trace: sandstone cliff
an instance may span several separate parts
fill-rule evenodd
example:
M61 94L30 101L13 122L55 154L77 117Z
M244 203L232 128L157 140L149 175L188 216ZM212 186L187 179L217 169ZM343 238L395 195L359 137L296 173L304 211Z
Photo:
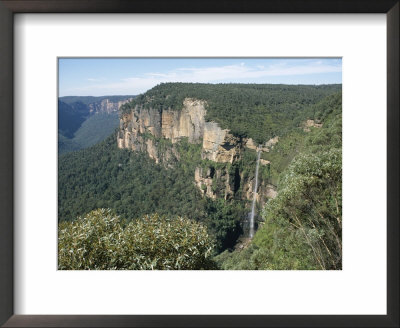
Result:
M88 105L90 113L92 114L97 113L105 113L109 114L113 112L117 112L119 110L121 106L131 101L134 98L128 98L128 99L116 102L113 102L108 99L103 99L102 101L98 102L91 103Z
M207 102L198 99L186 98L183 102L181 110L146 108L137 106L128 113L124 113L121 117L117 143L119 148L125 148L135 151L146 152L150 158L154 159L156 163L163 163L167 166L171 166L171 159L179 159L178 142L183 138L187 138L188 143L201 145L201 158L204 162L197 167L194 173L194 180L200 191L206 196L214 199L219 197L230 200L241 188L241 198L251 200L253 196L253 180L242 176L239 168L234 166L240 161L244 148L253 149L257 148L252 139L243 139L235 136L227 129L222 129L216 122L209 122L205 121ZM257 196L262 204L269 198L274 198L273 186L263 182L259 185ZM261 146L261 151L268 151L279 140L276 138ZM165 142L170 143L169 147L159 148ZM269 165L268 161L263 160L260 165ZM216 169L212 163L221 163Z
M148 138L152 138L156 139L163 138L169 140L174 144L182 138L186 137L190 143L202 144L202 158L221 163L233 163L240 153L240 151L244 144L240 139L230 134L228 130L221 129L216 122L205 122L206 108L205 110L206 102L199 100L186 98L183 103L183 107L181 111L171 110L148 109L137 107L127 114L123 114L120 121L120 129L117 142L119 148L127 148L136 151L147 151L151 157L154 157L154 142L148 142ZM158 162L162 158L158 158Z

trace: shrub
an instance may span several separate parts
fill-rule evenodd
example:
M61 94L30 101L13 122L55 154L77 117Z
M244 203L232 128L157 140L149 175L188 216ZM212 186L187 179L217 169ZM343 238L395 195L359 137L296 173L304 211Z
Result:
M188 219L179 217L172 219L168 219L157 214L146 216L138 220L126 223L108 209L97 209L71 222L62 222L59 226L59 262L58 266L60 270L110 270L115 269L135 270L139 269L144 270L180 269L185 270L216 269L215 265L211 257L214 246L214 242L208 234L204 226Z

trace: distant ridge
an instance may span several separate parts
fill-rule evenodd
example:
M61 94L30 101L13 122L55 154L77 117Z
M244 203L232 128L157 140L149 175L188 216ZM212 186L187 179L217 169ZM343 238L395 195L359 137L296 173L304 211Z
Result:
M103 140L111 134L117 127L119 123L118 114L121 106L136 97L132 95L114 95L112 96L103 96L99 97L87 96L67 96L58 98L58 145L59 155L64 153L89 147Z
M124 100L128 98L132 98L137 97L134 95L113 95L109 96L65 96L57 98L67 104L70 104L76 102L80 102L86 105L88 105L91 103L97 102L101 102L102 100L107 99L111 102L116 102Z

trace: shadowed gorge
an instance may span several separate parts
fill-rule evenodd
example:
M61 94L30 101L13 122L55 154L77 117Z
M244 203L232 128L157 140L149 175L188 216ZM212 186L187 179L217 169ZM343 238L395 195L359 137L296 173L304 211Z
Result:
M115 96L93 97L82 97L69 96L65 97L60 97L58 101L58 146L59 154L86 148L103 140L111 134L118 125L118 117L121 106L132 100L135 96Z

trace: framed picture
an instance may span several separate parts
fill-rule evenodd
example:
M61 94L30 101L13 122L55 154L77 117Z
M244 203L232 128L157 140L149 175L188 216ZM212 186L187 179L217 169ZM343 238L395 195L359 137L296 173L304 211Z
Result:
M88 3L61 1L0 1L1 38L1 98L2 102L0 178L1 190L0 323L6 327L53 326L232 326L299 327L356 326L397 327L399 323L398 255L399 91L399 1L304 2L287 1L185 4L181 1L95 1Z

